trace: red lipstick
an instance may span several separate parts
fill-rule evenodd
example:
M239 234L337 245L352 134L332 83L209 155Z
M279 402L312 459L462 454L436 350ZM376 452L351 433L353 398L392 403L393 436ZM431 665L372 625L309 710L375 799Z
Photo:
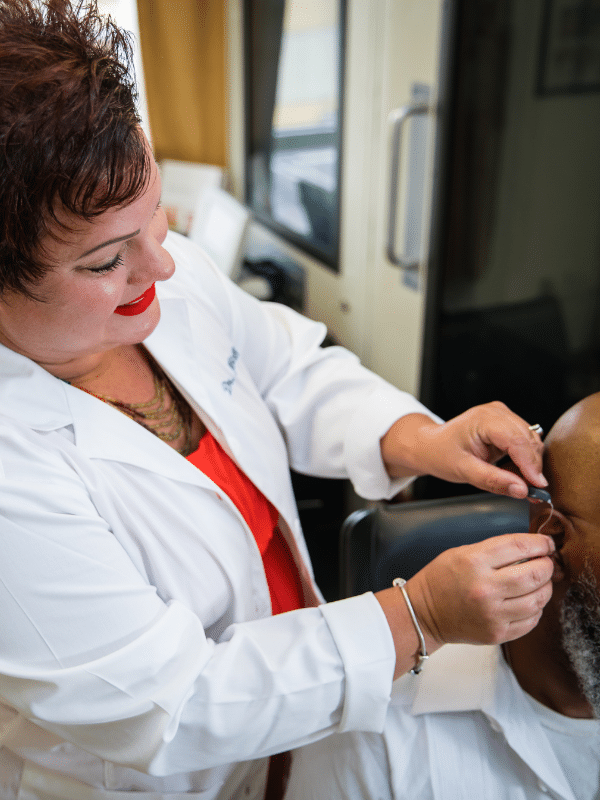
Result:
M125 316L133 316L141 314L148 308L155 298L156 293L155 284L153 283L144 293L134 300L129 303L119 306L115 309L114 313Z

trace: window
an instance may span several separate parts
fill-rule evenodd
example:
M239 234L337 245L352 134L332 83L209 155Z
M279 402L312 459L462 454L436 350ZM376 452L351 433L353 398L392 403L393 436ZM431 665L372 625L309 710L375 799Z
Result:
M247 121L246 142L246 200L256 218L333 268L338 270L339 234L340 171L344 33L344 0L248 0L245 4L245 30Z

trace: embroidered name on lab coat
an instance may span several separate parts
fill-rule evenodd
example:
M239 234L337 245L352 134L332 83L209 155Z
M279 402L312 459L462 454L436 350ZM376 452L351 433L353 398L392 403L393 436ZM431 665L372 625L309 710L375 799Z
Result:
M230 355L227 361L228 366L235 374L236 367L237 361L239 358L239 352L233 346ZM236 375L234 374L231 378L222 382L222 389L231 395L236 379Z

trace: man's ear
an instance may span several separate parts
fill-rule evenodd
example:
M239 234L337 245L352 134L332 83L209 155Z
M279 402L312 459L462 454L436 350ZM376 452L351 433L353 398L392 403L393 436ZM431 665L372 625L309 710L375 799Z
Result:
M558 511L553 509L546 503L531 503L529 532L546 534L553 538L556 546L556 552L554 556L555 568L552 578L553 582L558 582L563 580L568 576L562 552L568 537L568 531L572 530L564 516Z
M546 532L551 533L547 529L551 522L550 518L557 516L557 512L554 512L548 503L534 502L530 502L529 513L529 533L538 533L543 525L544 529L540 532L544 533Z

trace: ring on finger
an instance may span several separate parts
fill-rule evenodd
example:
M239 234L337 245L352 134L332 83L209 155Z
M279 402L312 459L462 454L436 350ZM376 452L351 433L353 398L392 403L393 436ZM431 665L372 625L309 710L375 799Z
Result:
M529 426L528 427L529 430L542 436L544 432L542 426L538 424L534 424Z

